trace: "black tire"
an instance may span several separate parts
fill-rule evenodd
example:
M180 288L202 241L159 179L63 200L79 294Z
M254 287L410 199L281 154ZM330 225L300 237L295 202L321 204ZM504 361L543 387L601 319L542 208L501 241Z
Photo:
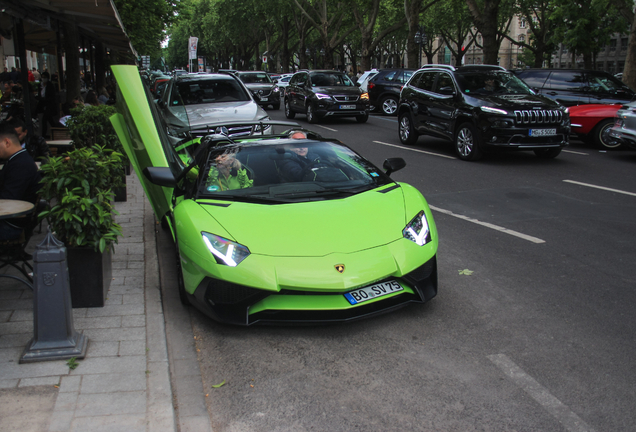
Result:
M285 99L284 105L285 115L287 119L294 119L296 114L291 108L290 103L288 99Z
M396 115L398 106L398 101L396 97L391 96L387 96L382 99L380 109L384 115Z
M308 103L306 109L306 116L307 120L310 124L314 124L318 122L318 120L317 116L315 112L315 109L312 103Z
M480 139L474 126L470 123L462 123L457 129L455 135L454 146L456 154L461 160L470 161L478 161L483 155L479 146L480 144Z
M605 119L598 123L591 133L593 141L596 147L601 149L610 150L616 149L621 146L621 142L617 140L611 138L609 134L610 130L615 123L614 119Z
M164 215L161 220L161 228L165 231L170 231L170 227L167 215Z
M555 158L560 154L562 149L560 148L549 148L545 149L535 149L534 152L536 156L542 159L551 159Z
M278 104L273 104L272 107L274 110L279 110L280 108L280 103L276 103Z
M365 115L360 115L356 116L356 119L358 123L366 123L369 117L369 114L363 114Z
M398 134L401 142L406 145L414 145L417 141L420 135L415 131L411 115L407 110L399 115L398 122Z
M181 303L186 306L190 306L190 302L186 291L184 282L180 256L178 244L178 239L175 243L176 253L177 276L177 280L179 296Z

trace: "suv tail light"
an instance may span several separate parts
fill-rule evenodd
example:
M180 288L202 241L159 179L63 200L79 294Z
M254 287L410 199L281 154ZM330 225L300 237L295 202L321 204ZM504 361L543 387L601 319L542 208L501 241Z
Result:
M368 83L367 89L371 89L375 87L375 84L373 83Z

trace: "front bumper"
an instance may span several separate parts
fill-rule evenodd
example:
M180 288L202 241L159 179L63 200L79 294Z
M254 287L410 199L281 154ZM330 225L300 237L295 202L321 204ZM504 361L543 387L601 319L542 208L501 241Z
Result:
M533 127L518 127L498 128L483 124L480 125L481 139L481 143L486 147L494 149L504 149L527 150L547 148L561 148L569 145L570 127L551 125L539 125L536 129L556 129L556 134L547 136L531 136L530 131Z
M636 149L636 131L625 129L619 126L615 126L611 129L609 134L611 138L615 138L616 139L625 145L633 149Z
M326 101L318 101L316 104L316 114L320 117L349 117L365 115L369 115L369 104L364 102L359 101L354 103ZM353 107L351 108L345 108L347 107Z
M378 281L373 281L366 285L387 280L397 280L405 290L352 306L343 295L352 289L322 291L290 288L275 292L256 289L209 277L205 277L198 286L193 295L188 294L191 301L197 308L215 320L232 324L247 326L255 324L325 324L352 321L392 311L412 303L424 303L436 296L438 287L436 255L412 271L400 277L388 277Z

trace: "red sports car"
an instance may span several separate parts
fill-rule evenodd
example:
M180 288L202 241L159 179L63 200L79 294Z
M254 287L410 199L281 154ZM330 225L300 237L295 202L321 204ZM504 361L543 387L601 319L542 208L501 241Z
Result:
M609 132L615 122L616 111L623 105L619 104L587 104L585 105L573 106L568 108L572 128L572 132L577 134L584 142L593 144L602 149L615 149L621 146L621 143L615 139L610 137Z

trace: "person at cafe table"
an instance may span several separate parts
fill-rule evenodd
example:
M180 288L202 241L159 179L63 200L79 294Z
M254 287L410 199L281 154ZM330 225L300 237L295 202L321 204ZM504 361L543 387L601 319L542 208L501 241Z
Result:
M4 123L0 125L0 160L5 161L4 166L0 173L0 199L5 199L27 201L35 204L40 186L40 174L34 161L27 151L21 147L18 137L12 125ZM18 238L28 220L27 218L15 218L11 219L0 219L0 241Z
M20 142L22 148L26 149L34 161L47 162L50 155L48 144L44 138L36 134L29 134L26 126L22 120L18 118L15 118L10 121L14 128Z

